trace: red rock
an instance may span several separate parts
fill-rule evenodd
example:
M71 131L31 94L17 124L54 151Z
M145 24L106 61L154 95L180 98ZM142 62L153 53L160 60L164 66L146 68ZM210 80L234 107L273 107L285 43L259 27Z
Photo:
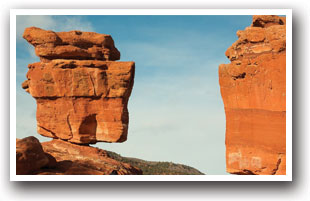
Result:
M35 27L30 27L25 29L23 36L27 41L35 47L36 55L40 57L44 61L48 61L54 59L69 59L108 60L120 60L120 55L119 51L115 48L113 39L110 35L94 33L95 32L68 31L70 32L58 32L48 31Z
M64 175L111 175L109 174L123 175L142 174L142 171L138 168L134 167L127 163L119 162L109 157L106 151L101 149L88 146L85 146L74 144L57 139L48 142L40 143L39 140L32 136L25 138L16 140L16 174L21 175Z
M127 105L134 81L134 62L118 62L112 61L119 59L120 54L114 45L113 39L108 35L89 32L72 31L68 32L59 32L47 31L33 27L26 29L23 36L27 41L35 47L36 53L42 61L28 65L27 79L21 86L37 100L37 130L39 134L56 139L40 144L38 140L32 137L38 147L24 150L17 146L17 173L22 174L69 174L74 175L89 174L93 175L114 174L142 174L141 170L126 163L119 162L109 157L106 151L86 145L98 142L122 142L126 140L129 120Z
M253 16L253 22L251 26L242 31L236 32L239 38L226 52L226 56L231 60L231 64L222 64L219 68L219 81L226 114L226 164L227 172L235 174L286 174L286 64L286 39L285 18L276 16Z
M286 19L285 17L281 17L273 15L255 15L254 17L253 15L252 27L267 27L275 25L285 25L286 23Z
M38 55L46 60L28 65L29 70L27 74L27 79L21 86L36 99L37 105L37 129L38 133L46 137L57 138L80 144L89 144L99 142L124 142L127 138L128 124L129 122L127 104L133 86L134 78L134 62L101 61L106 58L96 56L88 59L102 59L100 60L84 60L85 47L96 45L95 50L99 44L104 48L111 48L106 52L109 56L115 50L113 39L108 35L86 32L73 31L69 32L57 32L47 31L37 28L27 28L24 34L24 38L29 42L36 47L36 51ZM51 52L47 52L46 48L52 47ZM40 48L45 49L42 53Z
M114 174L123 175L142 174L141 170L130 165L130 164L119 162L109 157L106 151L98 148L87 146L83 146L74 144L60 140L55 139L51 141L42 143L42 146L45 152L49 154L55 158L57 162L56 168L41 169L36 172L38 174L59 174L82 175L86 174L95 175L105 175Z
M45 154L39 141L34 137L31 136L23 139L16 139L16 174L19 175L23 175L30 174L34 171L42 167L47 165L49 163L49 159Z

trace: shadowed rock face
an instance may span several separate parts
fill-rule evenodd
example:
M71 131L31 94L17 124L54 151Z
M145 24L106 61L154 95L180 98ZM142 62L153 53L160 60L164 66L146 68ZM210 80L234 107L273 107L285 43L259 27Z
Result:
M36 99L37 105L37 129L38 133L46 137L57 138L80 144L88 144L95 143L99 141L108 142L121 142L126 141L129 120L128 119L127 103L132 90L134 79L134 62L114 62L121 57L119 51L115 48L113 40L109 35L87 32L74 31L66 32L56 32L43 30L35 27L30 27L25 30L23 37L31 44L35 47L36 54L42 61L28 65L27 79L21 86Z
M286 174L286 33L285 18L276 16L253 16L253 21L251 26L242 31L237 31L238 40L226 51L226 55L230 60L231 64L223 64L219 66L219 81L226 114L226 162L227 172L235 174Z
M31 136L23 139L16 139L16 174L27 174L33 171L45 166L49 163L49 159L48 158L44 152L40 143L36 138Z

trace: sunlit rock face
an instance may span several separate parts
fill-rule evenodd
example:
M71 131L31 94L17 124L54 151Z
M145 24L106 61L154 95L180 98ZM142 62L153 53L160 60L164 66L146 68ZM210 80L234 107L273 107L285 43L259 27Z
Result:
M261 174L265 175L280 174L286 174L286 24L285 17L271 16L253 16L253 21L251 26L242 31L237 31L238 40L226 51L226 55L230 60L231 64L223 64L219 66L219 80L221 92L225 108L226 118L226 164L227 172L235 174Z
M40 62L29 64L28 67L27 79L21 86L36 99L37 105L37 129L38 133L46 137L57 138L79 144L93 144L100 141L107 142L122 142L126 141L129 121L127 105L132 89L134 81L134 74L135 66L134 62L118 62L114 61L120 59L120 54L114 45L114 42L110 35L100 34L92 32L71 31L69 32L58 32L48 31L35 27L25 28L23 37L31 44L35 47L36 55L40 57Z

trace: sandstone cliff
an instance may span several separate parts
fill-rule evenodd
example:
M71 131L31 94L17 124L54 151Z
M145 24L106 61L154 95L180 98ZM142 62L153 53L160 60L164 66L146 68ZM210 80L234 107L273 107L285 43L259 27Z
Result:
M120 58L120 54L114 45L113 39L108 35L89 32L74 31L66 32L58 32L48 31L35 27L25 28L23 36L28 42L34 46L36 55L40 57L40 62L29 64L28 68L27 79L21 86L36 99L37 105L37 129L38 133L44 136L68 141L79 144L93 144L100 141L107 142L121 142L126 141L127 137L128 123L129 122L127 104L133 86L135 69L134 62L119 62L113 61Z
M226 51L226 55L230 60L231 64L223 64L219 66L219 81L226 114L226 164L227 172L235 174L286 174L286 33L285 18L276 16L253 16L253 21L251 26L242 31L237 31L238 40Z

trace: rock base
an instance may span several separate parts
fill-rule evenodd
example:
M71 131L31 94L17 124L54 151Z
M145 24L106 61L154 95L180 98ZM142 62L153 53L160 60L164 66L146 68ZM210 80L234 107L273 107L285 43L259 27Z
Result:
M16 174L19 175L141 175L142 171L138 168L134 167L130 164L117 161L109 157L106 151L98 148L87 146L72 144L72 143L57 139L47 142L40 143L36 138L31 136L17 141L17 149L16 153L17 161Z

